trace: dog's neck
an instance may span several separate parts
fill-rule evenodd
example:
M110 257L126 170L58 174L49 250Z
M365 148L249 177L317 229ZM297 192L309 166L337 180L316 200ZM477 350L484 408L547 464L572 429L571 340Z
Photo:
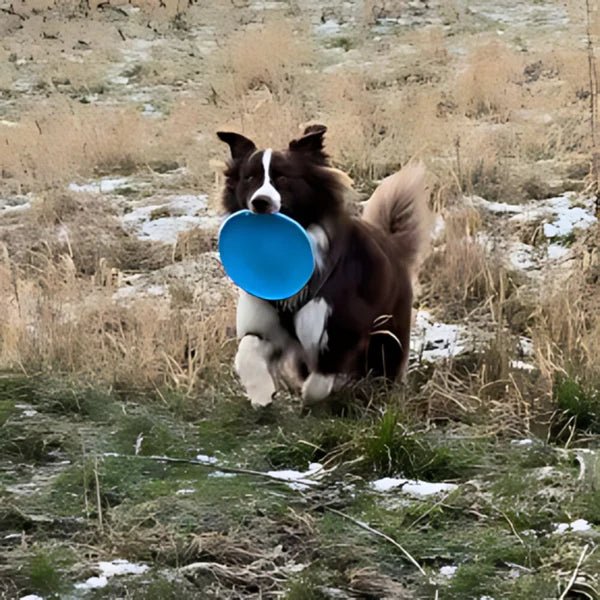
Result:
M308 282L298 293L291 297L283 300L272 301L278 312L295 313L306 304L318 296L320 291L332 275L344 253L345 245L345 240L347 236L346 228L337 224L331 219L324 221L317 225L310 225L307 231L313 242L316 266L314 274Z

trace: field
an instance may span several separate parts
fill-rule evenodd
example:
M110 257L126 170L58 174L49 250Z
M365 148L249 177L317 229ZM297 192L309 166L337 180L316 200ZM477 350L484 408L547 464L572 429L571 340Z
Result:
M597 62L600 58L600 7L595 0L350 0L110 1L0 0L0 598L271 599L576 599L600 597L600 139ZM401 386L366 380L306 413L297 397L282 392L269 409L252 411L232 371L236 290L224 276L216 251L225 146L214 135L218 129L236 129L262 145L282 148L309 123L325 123L330 156L355 182L350 208L357 213L379 180L416 157L426 163L436 226L420 276L408 382Z

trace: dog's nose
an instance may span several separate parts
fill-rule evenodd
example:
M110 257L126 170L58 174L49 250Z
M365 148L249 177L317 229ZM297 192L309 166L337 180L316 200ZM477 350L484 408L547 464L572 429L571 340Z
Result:
M251 210L256 213L262 214L272 212L273 206L271 199L265 196L257 196L251 200Z

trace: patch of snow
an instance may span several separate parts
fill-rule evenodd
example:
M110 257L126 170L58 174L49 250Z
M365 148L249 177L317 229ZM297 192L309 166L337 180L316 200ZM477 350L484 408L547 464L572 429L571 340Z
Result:
M333 19L329 19L315 27L315 33L326 36L336 34L340 32L341 26L338 22Z
M77 583L75 584L74 588L83 590L90 589L97 589L105 587L108 583L108 578L104 576L100 576L96 577L94 576L88 578L85 582Z
M574 206L573 202L575 198L571 195L564 195L559 197L550 199L544 203L553 211L553 219L551 222L544 224L543 230L546 237L549 238L562 237L570 234L576 229L584 229L589 227L596 222L596 218L593 212L593 205L588 202L589 206Z
M185 488L176 491L176 495L180 496L193 494L197 491L194 489L189 488Z
M154 284L145 287L133 286L122 286L115 291L112 298L116 300L125 299L131 297L137 297L146 296L155 297L168 296L168 288L163 285Z
M496 202L491 202L477 196L466 197L465 200L491 213L512 215L509 220L516 223L525 222L544 221L543 231L546 238L551 239L570 235L576 229L586 229L598 221L594 213L594 201L590 198L584 198L572 192L567 192L562 195L544 200L531 202L523 205L513 205ZM556 253L557 249L552 249L551 253Z
M20 597L20 600L44 600L44 598L39 596L35 594L31 594L24 596Z
M420 356L424 362L434 362L440 360L447 359L460 354L465 351L466 347L462 339L466 329L459 325L442 323L434 321L429 312L422 310L417 313L411 337L411 351Z
M370 487L378 492L387 492L401 487L401 491L417 497L423 497L445 492L449 492L454 490L458 487L454 484L444 483L433 483L417 480L411 480L398 478L387 477L371 482Z
M78 184L73 182L68 185L68 189L74 192L97 193L106 194L113 193L120 188L125 186L131 184L131 178L127 177L120 177L118 178L103 178L99 180L82 184Z
M446 228L446 224L444 219L441 214L436 214L435 221L432 233L432 240L436 241L442 238Z
M533 356L534 352L534 348L533 341L529 338L524 336L520 336L518 344L519 350L523 356L528 357Z
M556 524L555 528L553 533L561 535L570 531L575 532L580 532L589 531L591 527L590 523L584 519L578 519L570 523L562 523Z
M534 444L533 440L528 438L524 438L526 439L514 440L511 441L511 445L520 446L530 446Z
M20 533L11 533L13 534L9 534L5 535L3 539L5 540L16 539L20 539L22 538L22 534Z
M517 270L523 270L525 271L538 268L538 263L535 257L535 249L533 246L520 242L514 242L509 246L508 253L509 261L512 267Z
M511 360L509 364L511 368L519 370L530 371L530 372L536 370L536 366L530 363L525 362L520 360Z
M96 589L105 587L108 583L108 579L114 576L124 575L139 574L146 572L149 568L147 565L135 564L123 559L117 559L107 562L102 561L97 564L101 575L88 578L85 582L75 584L75 589Z
M319 463L310 463L308 469L305 471L300 471L289 469L270 471L267 474L273 477L289 483L290 488L300 490L307 489L307 487L316 483L315 481L308 479L321 471L324 467Z
M150 103L145 103L143 107L142 114L143 116L155 118L162 116L163 113Z
M441 575L448 578L452 578L455 574L458 568L457 566L453 565L447 565L440 568L440 575Z
M110 82L116 85L127 85L129 82L129 78L124 76L116 76L109 78Z
M216 464L219 460L215 457L211 456L202 454L198 454L197 456L196 454L195 460L204 464Z
M207 205L207 195L179 195L162 204L139 207L126 214L122 218L122 222L125 227L135 233L139 239L164 242L170 244L175 244L179 233L197 226L212 227L218 227L218 217L204 216L198 215L198 211L205 210ZM152 218L153 214L162 214L166 215Z
M566 247L556 243L550 243L547 248L547 256L548 260L553 261L557 261L565 259L570 253L570 249Z
M234 473L219 471L218 470L210 473L209 473L208 477L221 478L232 478L236 476L236 474Z
M591 525L590 524L587 520L583 519L577 519L570 524L572 531L587 531L591 529Z
M489 201L479 196L469 196L464 199L473 204L490 212L498 214L519 214L524 212L524 205L517 205L499 202Z
M0 214L6 215L7 214L23 212L31 208L31 202L23 202L25 203L10 206L6 205L0 207Z
M27 409L22 412L23 416L28 417L32 417L38 414L38 413L39 412L34 409Z

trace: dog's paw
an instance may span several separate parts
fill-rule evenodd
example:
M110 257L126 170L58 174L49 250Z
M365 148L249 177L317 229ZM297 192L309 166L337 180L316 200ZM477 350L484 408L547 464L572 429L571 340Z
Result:
M268 350L267 343L255 336L248 335L241 340L235 360L235 368L238 375L253 408L259 408L267 406L272 402L276 389L273 379L269 370L267 355Z
M313 404L324 400L329 396L333 389L336 377L335 375L324 375L319 373L313 372L307 378L302 387L302 398L305 405Z

